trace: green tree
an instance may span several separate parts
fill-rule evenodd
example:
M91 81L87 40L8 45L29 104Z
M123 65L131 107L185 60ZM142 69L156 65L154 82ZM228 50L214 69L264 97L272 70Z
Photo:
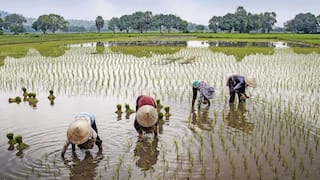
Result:
M235 30L240 32L241 33L248 33L249 31L248 27L249 21L247 11L241 6L240 6L236 9L238 10L234 13L236 21L235 22Z
M2 18L0 16L0 35L4 34L3 33L4 22Z
M162 27L166 27L169 33L172 28L176 28L178 30L183 31L187 31L188 22L181 19L181 18L174 15L167 15L161 14L153 16L152 12L148 11L144 12L139 11L129 15L124 15L119 18L113 18L109 21L108 25L108 29L113 30L114 33L117 28L121 31L126 30L126 32L133 30L137 31L141 33L148 31L150 29L155 29L159 28L160 29L160 33L162 33Z
M205 30L205 26L203 25L197 25L196 28L197 31L201 32Z
M23 23L25 23L27 22L25 18L21 15L15 14L9 14L11 15L6 16L4 20L4 26L7 30L8 29L15 34L18 34L24 32Z
M165 15L163 14L160 14L153 16L152 25L153 26L158 29L159 29L159 30L162 35L162 29L165 24Z
M320 32L320 13L317 17L318 26L317 27L317 32Z
M234 25L235 30L241 32L239 33L244 33L245 31L245 33L249 32L248 29L248 25L249 21L248 20L248 16L246 10L241 6L239 6L236 11L234 15L235 18Z
M291 20L290 20L284 23L284 27L286 31L295 32L296 32L296 28L294 19L293 19Z
M133 23L132 16L130 15L124 15L120 17L119 24L120 28L119 26L121 33L124 29L128 34L131 28Z
M210 29L215 33L216 33L220 25L220 22L222 18L221 16L213 16L209 21L209 29Z
M249 33L252 30L256 30L261 29L262 25L262 23L260 19L260 16L258 14L254 14L248 13L248 22L247 29Z
M70 24L66 21L64 19L62 16L55 14L50 14L48 15L43 15L39 16L37 20L32 24L32 28L36 30L36 31L40 30L45 34L50 30L54 33L58 30L67 31L68 29L68 24Z
M314 15L310 13L299 13L299 14L295 16L294 21L295 23L295 27L298 32L309 33L313 33L317 32L317 27L318 23L316 18L315 15Z
M189 31L187 30L188 22L184 20L183 20L179 17L176 16L176 23L175 28L180 31L185 32ZM204 27L203 25L203 29L204 31ZM201 24L200 26L202 26Z
M112 33L115 33L118 27L119 29L120 25L120 21L119 18L114 17L110 19L108 23L108 29L112 31L114 32Z
M262 32L265 33L267 32L268 33L272 30L272 26L277 22L276 17L276 13L274 12L266 12L262 14L260 14L262 27Z
M140 33L144 33L143 32L145 25L145 14L143 12L139 11L140 12L136 12L132 14L132 28L139 31Z
M100 32L104 25L104 20L102 16L97 16L95 22L96 27L99 33L100 33Z
M319 26L319 24L316 16L310 13L300 13L296 15L295 18L288 21L284 24L285 29L288 31L294 32L311 33L316 33Z
M172 28L174 28L176 24L176 16L172 14L168 14L170 15L165 15L164 18L164 22L165 22L164 26L167 28L167 32L170 33Z
M46 34L49 29L50 29L51 23L49 15L42 15L40 16L39 16L37 20L32 24L32 28L36 30L36 31L40 30L44 33L42 34Z
M68 29L69 24L68 21L65 20L64 17L61 16L56 14L49 14L50 22L50 30L54 33L58 30L67 31Z
M143 13L146 14L144 16L145 24L145 28L146 32L147 32L151 25L152 18L153 16L151 11L147 11Z
M220 30L225 30L229 32L231 32L234 28L236 19L234 14L230 13L228 13L222 17L220 22L219 27L222 29Z

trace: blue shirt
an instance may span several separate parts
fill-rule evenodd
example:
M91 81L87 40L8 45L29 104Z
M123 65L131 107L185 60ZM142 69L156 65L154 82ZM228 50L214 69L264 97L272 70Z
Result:
M75 119L84 118L85 118L89 121L90 125L93 125L95 121L95 116L93 114L86 112L82 112L80 113L75 116Z

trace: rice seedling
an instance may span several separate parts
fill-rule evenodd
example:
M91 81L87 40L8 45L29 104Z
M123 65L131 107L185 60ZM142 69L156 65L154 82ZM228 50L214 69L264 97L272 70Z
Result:
M179 148L177 139L174 139L174 142L176 154L176 159L178 162L179 158Z
M243 155L243 160L244 170L247 171L248 169L248 164L247 159L245 155Z
M215 176L216 180L219 176L220 174L220 162L218 158L216 158L215 160L217 167L216 165L215 172L216 172Z
M306 169L305 168L304 160L301 158L299 162L299 167L302 172Z
M15 142L17 143L16 148L19 150L23 150L29 147L29 145L27 145L27 144L23 142L22 137L23 136L19 135L15 137Z
M122 54L120 50L116 53L106 46L103 56L91 52L96 52L96 48L78 48L69 49L64 56L49 59L41 57L34 49L29 52L32 56L19 59L12 57L7 58L4 64L0 69L0 73L4 80L0 82L2 92L16 92L17 88L22 86L40 93L40 97L53 87L58 94L69 96L84 96L109 97L130 100L139 95L142 89L165 102L169 102L171 107L177 114L169 124L164 124L162 144L159 148L160 156L156 166L161 167L155 171L164 179L174 177L181 179L186 177L199 178L195 172L206 174L205 178L216 176L221 179L239 175L243 178L256 178L252 175L258 171L258 178L265 178L265 173L273 173L273 178L278 179L283 172L292 174L294 167L302 169L299 164L303 158L304 171L296 177L315 177L315 173L311 170L307 174L307 169L314 169L318 157L316 156L319 145L319 110L318 93L318 80L319 54L294 54L291 49L282 50L274 49L271 54L263 55L264 52L241 52L242 56L213 52L209 49L189 48L180 49L172 54L158 54L151 50L141 47L146 54L138 57L130 53ZM227 72L235 72L256 77L260 83L256 90L250 92L252 96L246 104L248 110L244 114L244 119L254 125L250 133L242 131L248 127L241 126L243 118L237 121L238 128L228 126L226 113L223 106L227 103L229 94L225 88L225 78ZM194 79L203 79L214 86L217 90L216 94L218 97L214 99L209 116L211 130L207 131L192 123L192 114L186 116L188 109L185 104L190 104L191 95L190 88L190 82ZM116 152L110 152L111 156L96 168L106 170L99 173L104 177L122 178L117 173L116 164L110 163L117 160ZM119 167L119 173L127 171L123 167L131 167L132 179L141 178L142 174L135 168L127 165L132 162L124 157ZM132 138L125 142L120 142L122 152L129 153L132 146ZM179 131L184 131L175 137L172 144L168 137L175 126L179 127ZM190 135L190 143L186 143L180 140ZM230 167L232 171L220 173L225 167ZM166 144L175 146L171 151L166 149ZM150 174L146 173L145 179L155 178ZM174 174L174 167L178 167L179 173ZM243 155L242 159L232 154L234 153ZM213 172L207 170L213 164L214 168ZM57 160L55 165L59 168L61 162ZM128 51L140 51L137 47ZM47 163L43 163L43 169L47 169ZM55 160L50 167L52 173ZM235 62L239 57L241 57L241 62ZM186 121L188 128L184 129ZM237 168L240 164L244 168ZM214 78L207 75L211 73ZM49 157L43 161L48 162ZM193 72L197 69L196 76ZM241 48L245 51L249 48Z
M294 168L292 175L292 180L296 180L296 170Z
M126 179L131 179L132 173L132 169L130 165L128 168L128 178Z
M15 103L19 104L21 102L21 98L18 96L14 98L9 98L8 101L10 103Z

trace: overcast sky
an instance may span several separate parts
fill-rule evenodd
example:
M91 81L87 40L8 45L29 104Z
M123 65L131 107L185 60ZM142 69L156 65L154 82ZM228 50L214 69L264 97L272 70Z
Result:
M26 17L31 17L38 18L40 15L52 13L60 15L67 19L72 19L95 20L96 16L101 16L106 20L110 19L113 17L119 17L126 14L131 14L137 11L150 11L154 14L174 14L189 22L200 24L207 25L209 20L212 16L222 16L229 12L234 13L238 6L243 6L247 11L252 13L273 12L277 14L277 25L282 27L284 22L290 19L293 19L296 14L309 12L317 16L320 14L320 0L0 0L0 9L8 12L21 14Z

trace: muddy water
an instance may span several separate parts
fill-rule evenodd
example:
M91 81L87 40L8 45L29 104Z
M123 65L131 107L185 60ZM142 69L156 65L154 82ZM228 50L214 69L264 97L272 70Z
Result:
M319 174L320 163L319 152L319 84L315 83L320 77L318 71L320 56L314 53L305 55L294 54L290 49L277 50L273 55L250 55L241 62L236 62L234 57L212 52L207 48L186 48L172 55L154 55L150 58L139 58L112 52L106 47L104 53L96 55L94 47L74 46L62 56L53 58L41 56L36 50L30 49L26 57L18 58L6 57L4 66L0 66L1 81L0 108L0 159L2 163L0 169L1 179L128 179L211 179L215 178L226 179L269 179L273 178L284 179L316 179ZM127 117L123 113L119 119L115 113L117 104L128 104L134 109L136 97L141 94L147 94L161 100L162 106L170 106L171 115L168 120L160 120L160 132L158 140L153 139L153 135L147 134L143 142L138 142L133 125L135 113ZM97 153L97 147L88 152L77 149L77 157L72 157L70 146L63 160L60 156L61 149L66 139L66 130L76 113L83 111L92 112L96 117L96 122L103 145L102 154ZM259 80L259 87L248 92L253 97L244 104L228 106L228 91L224 85L227 74L233 72L254 76ZM191 82L195 79L203 79L215 87L215 95L210 108L202 107L191 112ZM37 93L38 104L34 108L26 102L17 103L8 103L8 97L22 96L21 87L26 87L28 91ZM21 152L9 146L6 135L9 131L17 135L22 135L23 139L30 147ZM52 105L47 98L49 89L54 89L56 99ZM301 71L306 73L297 75Z

